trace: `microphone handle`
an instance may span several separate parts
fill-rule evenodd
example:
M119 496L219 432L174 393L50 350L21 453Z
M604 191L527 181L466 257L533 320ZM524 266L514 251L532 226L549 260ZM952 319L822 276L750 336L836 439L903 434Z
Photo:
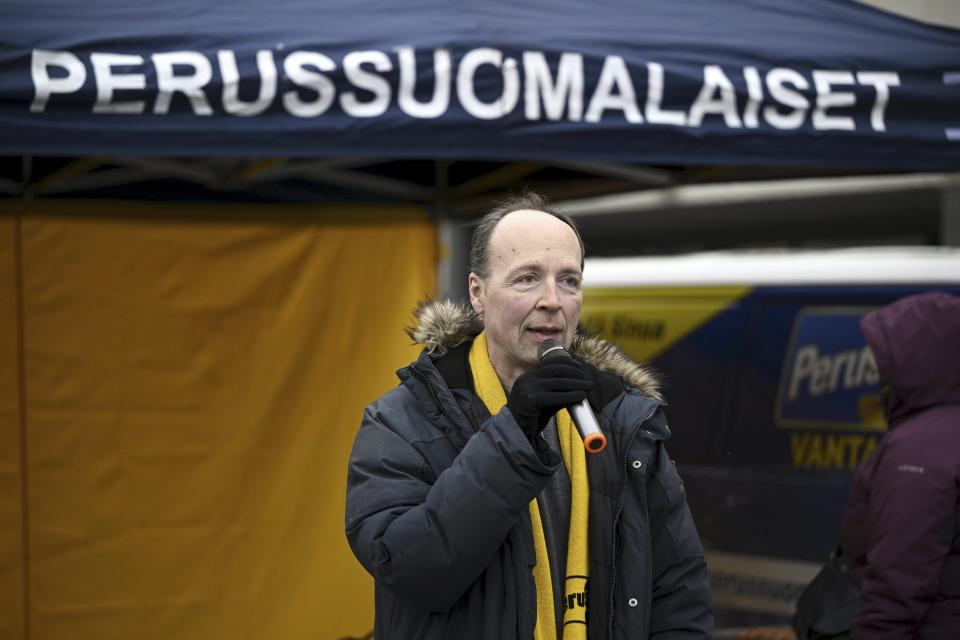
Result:
M598 453L604 449L606 445L606 439L604 435L600 430L593 412L586 399L572 405L567 408L584 442L585 449L590 453Z

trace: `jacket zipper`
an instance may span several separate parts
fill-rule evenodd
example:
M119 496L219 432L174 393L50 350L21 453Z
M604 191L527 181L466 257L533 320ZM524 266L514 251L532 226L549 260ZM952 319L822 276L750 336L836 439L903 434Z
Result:
M412 374L426 386L434 401L441 416L446 417L446 413L440 401L438 393L426 374L424 372L420 371L416 364L412 364L408 367Z
M628 470L627 466L630 448L624 452L622 468L623 468L621 494L612 524L611 567L610 592L608 626L608 634L609 640L614 640L615 589L617 564L616 560L617 550L617 525L623 510L623 500L622 496L627 486L628 474ZM638 427L647 421L660 406L656 404L643 419L639 421ZM636 431L631 441L636 437Z

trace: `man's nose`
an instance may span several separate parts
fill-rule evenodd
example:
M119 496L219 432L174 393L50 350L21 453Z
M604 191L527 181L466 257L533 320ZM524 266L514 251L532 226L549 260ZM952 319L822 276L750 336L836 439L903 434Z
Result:
M544 281L544 285L538 303L539 308L555 310L561 308L562 304L558 293L557 284L553 279L548 278Z

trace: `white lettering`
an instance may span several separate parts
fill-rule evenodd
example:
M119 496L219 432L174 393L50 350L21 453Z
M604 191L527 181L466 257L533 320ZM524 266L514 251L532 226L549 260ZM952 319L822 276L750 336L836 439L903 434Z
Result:
M222 50L217 53L223 84L223 105L226 112L233 115L246 117L258 115L268 109L276 96L277 88L277 74L275 62L272 51L268 50L258 50L256 59L260 80L259 97L253 102L242 101L239 97L239 86L240 78L235 52L227 50Z
M874 355L868 345L861 350L860 365L858 370L857 379L861 384L874 385L879 383L879 374Z
M490 120L502 117L514 109L519 99L519 73L515 59L504 59L501 51L491 48L478 48L467 53L461 62L457 76L457 93L459 101L467 113L479 119ZM477 69L486 64L502 69L503 89L500 97L489 103L482 102L476 95L474 83Z
M368 102L361 102L354 91L343 92L340 97L340 105L349 116L367 118L379 116L386 112L389 106L391 97L391 87L389 82L381 76L363 69L363 64L371 64L377 72L386 72L392 70L392 63L385 53L373 50L348 53L344 58L343 63L345 75L355 87L366 90L374 94L373 99Z
M425 119L433 119L442 116L448 109L450 100L452 71L451 55L449 50L441 48L434 51L434 61L433 65L434 85L433 97L427 102L420 102L415 97L415 92L417 80L415 52L413 47L396 47L399 59L399 68L400 72L398 94L398 102L402 111L413 117Z
M807 380L809 396L816 397L828 392L834 392L839 388L848 390L878 383L878 378L872 354L867 346L857 350L849 350L831 354L820 354L816 345L807 345L797 350L788 390L788 400L795 400L803 382Z
M852 131L856 128L853 118L848 116L831 116L826 113L829 108L851 107L856 104L855 93L833 91L833 85L854 85L853 73L842 71L813 70L812 74L817 94L816 106L812 114L812 123L814 128L818 130L839 130Z
M858 354L854 351L847 351L839 354L831 360L830 371L829 389L832 391L837 389L841 370L845 371L844 382L844 387L848 389L850 385L846 384L847 380L850 379L850 372L855 369Z
M636 124L643 123L643 119L638 109L634 86L626 65L622 57L613 55L605 58L598 83L590 102L585 118L587 122L599 122L605 110L610 109L618 109L622 111L627 122Z
M578 53L563 53L560 59L555 83L543 52L524 52L523 59L525 74L525 117L529 120L539 120L541 116L540 108L542 100L547 118L552 121L562 120L565 105L570 121L577 122L582 119L584 82L582 55Z
M899 472L906 472L910 473L921 474L925 473L925 467L919 465L901 464L903 465L898 465L897 470Z
M802 90L809 89L809 83L801 74L794 70L787 68L773 68L766 76L767 89L771 96L782 105L792 107L794 111L782 114L772 105L766 106L763 111L765 121L775 128L784 130L789 129L796 129L802 126L809 108L809 102L802 94L789 88L785 85L789 84Z
M50 97L53 93L64 94L79 91L86 79L86 71L83 64L77 56L67 51L60 51L37 49L32 51L31 62L31 75L35 90L35 96L30 108L30 112L43 112ZM66 72L66 76L61 78L51 78L50 73L50 67L58 67Z
M704 83L690 110L687 121L687 125L693 127L701 126L704 116L709 113L723 115L726 125L730 128L741 128L742 124L737 113L736 94L732 83L718 65L707 65L704 69ZM719 96L716 95L719 90Z
M797 350L788 393L788 398L794 401L797 397L800 384L804 378L809 378L813 373L815 369L815 365L818 355L818 348L814 345L810 345L801 348Z
M294 89L283 94L282 102L286 110L294 116L306 118L319 116L327 111L333 102L336 91L334 83L325 75L311 70L306 67L313 67L320 71L333 71L336 67L335 63L328 57L316 52L298 51L290 54L284 61L284 74L297 86L314 91L317 95L317 99L312 101L303 100Z
M670 111L661 109L664 91L664 69L661 64L651 62L647 64L648 76L648 87L645 113L647 121L652 124L660 124L678 126L684 126L686 119L686 114L682 111Z
M214 114L202 89L212 80L212 64L203 54L191 51L178 51L174 52L158 53L151 56L156 70L158 94L153 110L155 114L168 114L173 95L178 92L184 94L189 100L194 113L198 115L208 116ZM188 66L194 68L191 74L175 75L175 66Z
M113 91L118 90L131 90L144 89L146 85L146 78L144 74L114 74L112 67L117 66L135 66L142 65L144 61L143 56L105 53L92 53L90 57L94 72L97 89L97 99L92 113L142 113L145 108L145 101L137 101L113 102Z
M284 110L297 117L317 117L327 112L337 99L347 117L379 118L393 108L411 118L436 119L449 112L453 90L465 112L475 119L494 120L513 113L522 97L524 119L598 123L613 109L628 123L698 128L710 116L721 116L727 128L796 130L809 125L817 131L855 131L860 117L866 118L868 102L870 128L876 132L886 132L886 116L894 88L902 84L898 73L891 71L812 70L807 76L792 68L778 67L765 72L755 66L741 67L745 87L733 84L731 72L718 65L702 66L702 83L687 110L679 103L666 108L668 69L658 62L646 61L646 94L638 96L632 70L620 55L605 55L591 95L587 96L584 53L562 51L557 59L542 51L524 51L521 59L508 58L499 48L483 47L467 51L455 69L453 49L439 48L418 52L413 46L398 46L393 55L375 50L345 52L342 64L346 87L338 87L333 74L341 65L319 51L294 51L283 60L283 79L293 85L281 95ZM237 50L218 50L216 61L195 50L138 55L103 52L89 53L89 61L67 51L37 49L32 52L31 73L35 92L29 111L44 112L53 96L82 92L92 67L96 89L93 114L138 114L150 109L156 114L167 114L177 93L187 99L194 115L213 115L208 92L217 63L223 83L220 103L224 113L248 118L266 113L276 101L280 88L278 48L257 50L255 59L260 83L255 97L250 86L243 100ZM153 76L142 68L148 56L155 68L156 86L147 86ZM944 72L945 85L960 84L960 72ZM960 129L947 129L947 138L960 140ZM118 92L144 92L118 101Z
M857 73L857 81L863 85L873 86L876 91L876 97L871 112L871 126L874 131L886 132L885 119L885 111L890 95L889 87L900 85L899 75L894 72L866 72L862 71Z
M814 370L809 382L809 392L812 397L816 397L821 395L827 391L829 383L829 377L831 369L831 361L829 357L825 356L817 359L814 366Z
M745 127L751 129L755 129L759 127L759 120L758 116L760 107L763 101L763 87L761 78L758 69L752 66L744 67L744 75L746 82L748 94L748 99L744 111L743 118Z

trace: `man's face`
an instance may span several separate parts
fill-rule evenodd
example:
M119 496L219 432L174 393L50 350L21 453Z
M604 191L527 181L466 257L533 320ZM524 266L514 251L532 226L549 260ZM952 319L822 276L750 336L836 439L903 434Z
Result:
M537 347L545 339L557 339L569 350L578 322L582 301L581 278L581 252L578 239L571 227L556 217L539 211L523 210L509 213L497 224L490 238L486 279L472 272L469 277L469 290L473 308L483 316L490 358L501 379L509 386L516 377L537 364Z

